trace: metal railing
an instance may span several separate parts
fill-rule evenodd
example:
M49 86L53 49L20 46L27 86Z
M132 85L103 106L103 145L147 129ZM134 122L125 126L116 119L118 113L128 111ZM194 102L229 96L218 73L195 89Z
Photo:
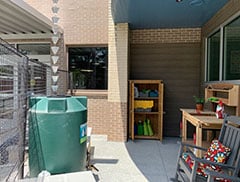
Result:
M14 181L18 176L22 176L22 168L24 160L24 133L27 103L27 79L28 81L27 69L28 61L27 57L19 53L12 47L2 40L0 40L0 181Z
M14 181L23 177L24 173L24 164L26 159L25 152L28 143L27 130L27 122L28 100L30 96L45 96L51 94L51 77L52 71L50 66L34 60L28 59L28 57L20 53L6 42L0 39L0 181ZM63 70L59 70L59 74L65 74L68 78L68 72Z

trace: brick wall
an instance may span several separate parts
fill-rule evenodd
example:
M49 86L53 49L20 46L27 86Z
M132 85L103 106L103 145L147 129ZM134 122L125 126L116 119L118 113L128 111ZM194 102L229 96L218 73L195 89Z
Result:
M131 41L130 39L131 44L135 44L158 43L189 43L200 42L201 40L201 28L178 28L176 29L150 29L136 30L132 30L130 36L131 34Z
M129 38L128 32L129 32L128 28L128 24L123 24L111 25L109 22L109 45L108 43L109 49L109 57L110 63L108 69L108 79L109 77L108 84L108 100L114 102L127 102L128 98L127 92L128 84L128 51L129 47L128 36Z
M127 116L127 103L113 102L109 102L107 101L107 97L98 97L94 96L96 97L89 97L88 102L88 126L92 127L92 133L96 134L100 134L106 135L108 136L108 140L113 141L125 141L127 137L127 124L126 120Z
M110 51L109 60L109 83L108 96L92 96L88 97L88 124L92 129L93 134L104 134L108 135L108 140L117 141L126 141L127 129L127 75L128 35L128 24L117 25L118 32L115 32L115 29L111 15L111 0L80 0L82 1L71 0L66 1L59 1L58 5L60 9L58 14L60 18L59 25L64 29L64 43L66 46L83 45L108 45L108 31L112 32L111 37L112 40L109 47ZM52 0L44 0L40 1L34 0L24 0L46 16L50 18L52 17L51 6L52 8ZM116 33L118 34L118 41L114 42ZM119 49L114 52L114 51L118 43ZM63 61L59 66L65 66ZM107 27L109 22L111 22L111 26ZM67 62L66 56L64 57L66 64ZM80 93L75 95L81 95Z
M64 30L64 40L66 45L97 45L102 44L107 45L108 41L108 0L62 0L57 3L60 8L58 15L60 17L59 24ZM52 0L24 0L29 4L43 14L51 19L53 15L51 10L52 4L53 6Z
M111 0L109 0L109 10L108 8L109 15L108 19L109 23L108 32L109 64L108 71L108 93L104 96L88 96L88 126L92 127L92 133L97 134L103 134L108 136L108 140L113 141L126 141L127 137L127 101L128 97L127 93L128 81L128 34L128 24L119 24L115 26L112 19L111 12Z
M119 24L115 26L113 22L111 11L111 0L108 0L109 5L106 9L108 10L108 17L105 18L108 22L108 29L104 30L107 35L109 53L108 58L109 62L108 71L108 92L105 96L89 95L88 98L88 126L92 127L92 134L103 134L108 136L108 140L113 141L126 141L127 137L127 118L128 82L128 40L129 34L128 28L128 24ZM95 37L87 37L91 35L91 24L96 24L93 26L99 26L95 21L91 20L92 15L90 16L87 23L90 25L90 34L86 29L87 36L83 38L91 42L91 39L95 39L98 44L102 42ZM94 29L95 33L97 34L97 29ZM81 42L83 40L76 40L77 42ZM76 95L81 94L82 93L76 93ZM65 27L63 27L64 31L65 33ZM101 10L101 7L97 7ZM73 21L72 24L74 26Z

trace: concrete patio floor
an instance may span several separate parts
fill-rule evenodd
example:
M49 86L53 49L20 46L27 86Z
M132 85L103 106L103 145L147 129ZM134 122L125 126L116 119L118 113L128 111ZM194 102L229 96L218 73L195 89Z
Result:
M176 166L177 155L179 146L176 141L180 141L180 138L164 138L162 142L158 140L138 140L140 139L134 141L130 140L126 142L111 142L107 141L107 137L102 135L91 135L91 159L90 163L100 171L92 169L92 173L96 181L97 182L166 182L170 181L170 178L174 177ZM24 182L34 182L38 180L35 178L28 178L29 174L28 164L26 161L25 170L24 168L25 174ZM81 181L81 179L73 180L74 181Z
M99 171L92 170L96 181L109 182L164 182L168 182L174 175L176 168L177 152L178 154L179 145L176 141L180 141L180 138L164 138L162 142L155 140L138 140L140 139L134 141L130 140L126 142L107 142L106 138L102 136L96 136L92 135L92 144L93 154L91 162Z

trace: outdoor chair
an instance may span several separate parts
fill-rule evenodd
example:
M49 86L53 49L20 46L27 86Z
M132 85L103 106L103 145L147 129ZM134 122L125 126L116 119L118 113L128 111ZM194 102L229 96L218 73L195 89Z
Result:
M233 181L240 182L240 176L239 178L240 168L240 117L234 116L225 116L221 130L219 135L218 140L213 140L211 146L207 149L198 146L192 145L185 143L181 143L178 155L177 164L176 174L172 181L182 181L199 182L203 181L212 182L216 181L225 182ZM202 151L204 154L202 158L197 157L193 154L195 149Z

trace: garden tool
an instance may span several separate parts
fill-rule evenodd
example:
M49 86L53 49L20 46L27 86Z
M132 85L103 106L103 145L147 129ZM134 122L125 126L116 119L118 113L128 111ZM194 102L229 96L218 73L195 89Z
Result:
M139 119L138 126L138 135L143 135L144 134L142 121L140 120Z
M149 135L148 130L147 123L145 119L143 126L144 134L146 136L148 136Z
M153 132L150 121L151 120L147 119L147 125L149 137L150 136L154 135L153 134Z

